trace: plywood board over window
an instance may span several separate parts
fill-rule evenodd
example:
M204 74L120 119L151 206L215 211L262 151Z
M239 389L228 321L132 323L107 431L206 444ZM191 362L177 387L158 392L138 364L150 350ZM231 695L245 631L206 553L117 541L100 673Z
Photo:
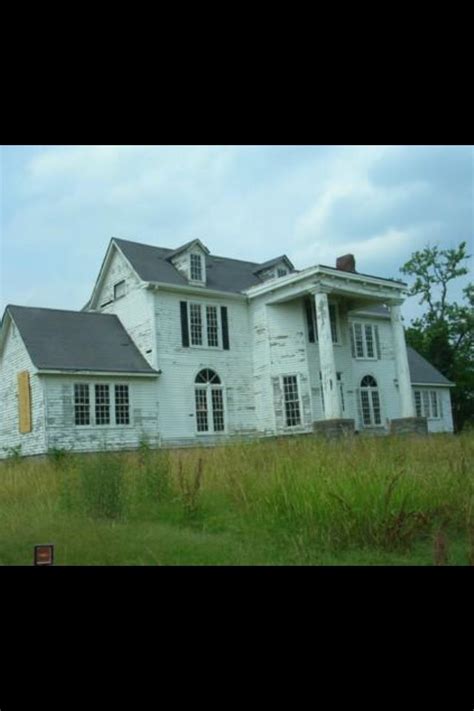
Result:
M19 430L21 434L32 432L31 396L30 379L29 371L22 371L17 374L18 392L19 424Z

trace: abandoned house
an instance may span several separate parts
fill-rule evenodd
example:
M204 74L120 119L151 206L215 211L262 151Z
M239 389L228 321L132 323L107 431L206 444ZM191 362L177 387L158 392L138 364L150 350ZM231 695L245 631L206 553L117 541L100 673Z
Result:
M261 264L214 256L198 238L174 250L112 238L89 301L79 312L8 305L4 313L0 333L0 458L15 450L24 455L42 454L54 448L88 451L107 449L132 449L145 440L152 446L181 446L218 443L232 437L253 437L318 432L331 436L341 433L452 432L450 389L453 384L406 344L400 311L407 287L401 282L357 272L352 254L339 258L335 267L318 265L297 271L285 255Z

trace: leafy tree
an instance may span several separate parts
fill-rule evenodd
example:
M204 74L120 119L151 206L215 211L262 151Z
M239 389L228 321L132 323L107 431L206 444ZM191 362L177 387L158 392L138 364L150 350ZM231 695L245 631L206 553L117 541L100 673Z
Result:
M414 277L415 281L410 288L409 295L421 295L420 304L426 304L426 311L422 317L413 320L406 331L406 342L413 347L449 379L457 385L452 391L454 430L459 431L468 424L474 425L474 283L469 283L463 290L463 303L449 302L448 291L450 282L469 273L466 263L470 258L465 240L457 248L441 250L435 246L413 253L410 259L399 269L403 274Z

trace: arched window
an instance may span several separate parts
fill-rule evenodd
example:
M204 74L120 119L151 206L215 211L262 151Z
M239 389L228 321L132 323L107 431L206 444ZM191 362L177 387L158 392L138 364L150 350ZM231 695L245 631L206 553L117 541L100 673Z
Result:
M380 398L376 379L373 376L367 375L362 378L360 386L360 394L363 426L376 426L382 424L381 415Z
M196 424L198 432L206 433L220 433L225 431L223 386L220 379L215 371L208 369L202 369L195 378L195 385Z

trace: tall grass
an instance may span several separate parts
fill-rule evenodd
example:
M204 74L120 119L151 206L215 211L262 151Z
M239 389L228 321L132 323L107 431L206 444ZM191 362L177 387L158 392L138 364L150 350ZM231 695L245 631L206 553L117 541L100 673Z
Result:
M0 464L0 535L15 531L19 538L35 522L73 518L87 527L88 521L107 522L124 527L132 534L138 524L163 525L176 532L186 530L187 525L206 536L222 536L222 561L228 560L225 546L245 546L241 555L252 558L252 548L266 561L312 563L320 556L355 550L395 552L408 556L420 545L426 546L428 564L446 564L452 560L450 540L464 540L465 562L474 564L474 434L455 436L443 435L415 438L358 438L329 442L306 436L247 443L232 443L224 447L177 451L151 450L144 445L137 453L55 456L46 461L24 460Z

